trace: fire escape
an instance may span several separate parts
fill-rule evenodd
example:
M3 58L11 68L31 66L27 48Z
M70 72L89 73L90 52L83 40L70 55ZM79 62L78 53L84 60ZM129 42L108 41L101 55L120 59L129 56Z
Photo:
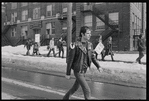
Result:
M2 41L1 45L4 46L11 45L11 43L7 37L6 36L7 31L11 28L11 25L5 25L2 31Z
M106 12L102 11L100 11L100 9L98 5L94 4L85 4L81 6L81 12L84 12L82 13L86 12L90 12L98 18L103 22L105 23L105 26L106 24L109 28L109 29L104 31L101 33L103 42L110 36L111 36L115 33L113 32L118 32L117 27L118 29L118 24L113 21L112 21L109 17L107 22L104 17L101 15L106 15Z
M76 36L75 32L76 34L76 18L75 14L72 14L72 41L75 41ZM67 13L63 13L59 15L58 19L61 23L61 24L65 21L67 21ZM63 40L67 42L67 33L65 33L61 35L62 39Z

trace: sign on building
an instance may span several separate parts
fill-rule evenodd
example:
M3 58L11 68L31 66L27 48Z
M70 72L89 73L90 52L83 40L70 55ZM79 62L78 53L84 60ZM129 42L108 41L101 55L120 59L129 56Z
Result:
M40 34L35 34L35 42L41 43L40 42Z

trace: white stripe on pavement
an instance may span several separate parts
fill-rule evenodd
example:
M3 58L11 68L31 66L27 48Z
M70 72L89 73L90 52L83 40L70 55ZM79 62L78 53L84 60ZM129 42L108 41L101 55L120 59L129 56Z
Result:
M3 77L2 76L2 81L9 83L12 83L17 85L22 86L29 88L36 89L48 92L61 95L62 96L66 95L65 94L65 92L61 92L54 90L51 89L53 88L43 86L41 85L37 85L39 86L32 84L28 84L21 81L16 80ZM79 97L72 95L71 97L78 99L83 99L85 98ZM94 97L93 99L95 99Z

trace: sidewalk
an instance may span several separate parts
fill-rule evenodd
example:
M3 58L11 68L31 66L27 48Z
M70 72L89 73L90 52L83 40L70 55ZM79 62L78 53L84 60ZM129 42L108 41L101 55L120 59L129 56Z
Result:
M146 89L146 55L144 56L142 60L143 64L139 64L133 63L134 61L138 56L138 54L115 54L114 56L115 62L112 62L110 56L104 57L106 58L104 59L108 61L99 61L100 64L103 69L103 72L101 73L98 72L96 68L92 63L91 68L91 69L87 71L86 76L87 74L87 77L95 81L97 81L109 83L121 84L131 86L141 87L145 87ZM20 47L10 47L6 49L4 47L2 50L2 66L8 66L6 65L12 66L14 67L19 66L19 68L33 69L37 71L46 72L53 72L53 74L56 73L64 76L66 72L66 66L67 66L66 62L66 58L50 57L45 57L44 54L45 56L48 52L45 48L47 47L41 47L40 52L44 56L24 56L24 55L26 51L21 45ZM73 72L71 73L72 75L70 76L73 76Z

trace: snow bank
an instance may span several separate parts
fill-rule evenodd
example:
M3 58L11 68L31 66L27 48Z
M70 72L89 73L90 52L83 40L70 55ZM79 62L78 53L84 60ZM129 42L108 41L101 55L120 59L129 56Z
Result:
M115 60L119 60L118 62L106 61L99 61L100 64L103 69L103 71L102 73L98 73L96 68L92 63L91 68L92 69L88 71L87 74L89 77L93 77L95 79L93 80L101 81L105 80L108 82L113 82L117 83L120 82L128 84L128 83L137 84L141 85L146 86L146 64L141 64L133 63L138 56L138 54L115 54L114 57ZM44 57L28 56L24 56L26 52L26 48L22 45L15 47L8 46L2 47L2 62L7 63L11 63L16 64L21 66L37 68L39 69L57 71L65 73L67 64L66 63L66 58L50 57ZM41 46L40 49L40 53L45 55L48 53L47 46ZM146 63L146 55L142 58L142 62ZM109 56L105 57L105 60L111 60L111 58L112 57ZM65 48L65 52L64 56L66 56L66 46ZM31 47L30 53L32 53L32 49ZM58 52L57 48L56 51L57 52ZM102 56L98 56L99 58Z

